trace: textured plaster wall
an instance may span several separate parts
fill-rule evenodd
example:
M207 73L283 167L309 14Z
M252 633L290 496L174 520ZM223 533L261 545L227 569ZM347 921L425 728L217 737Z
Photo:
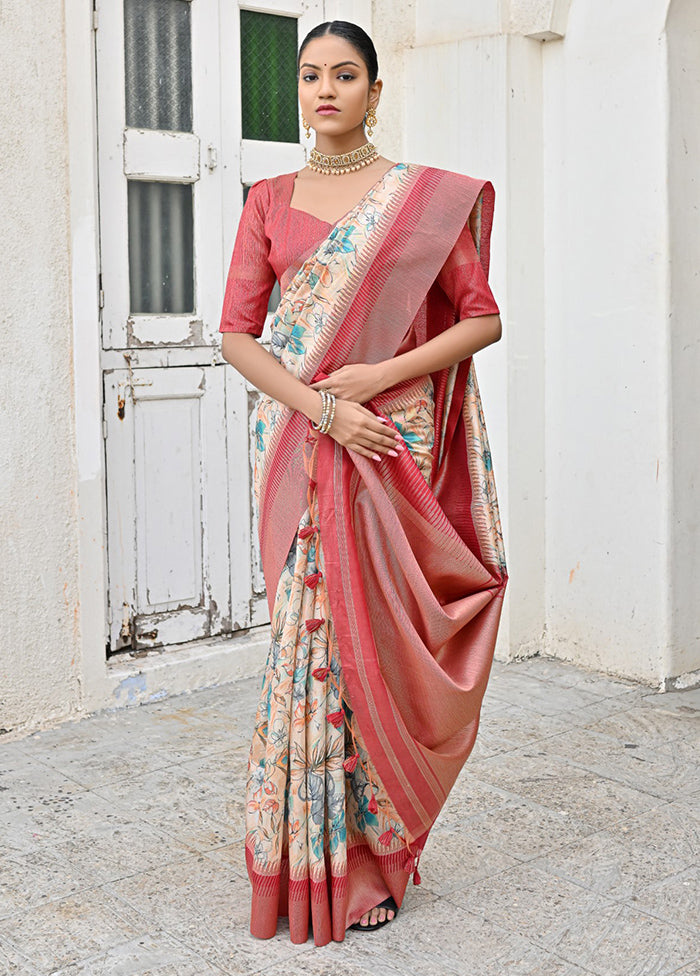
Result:
M440 44L472 36L487 35L499 32L501 21L499 10L502 0L443 0L427 2L423 0L416 0L416 39L418 44Z
M68 715L75 709L79 697L77 527L70 294L63 3L48 4L33 0L4 0L0 6L0 34L3 46L3 97L0 101L0 128L4 145L0 179L5 256L0 271L3 350L0 362L0 514L0 731Z
M405 90L406 80L406 53L415 43L415 0L407 0L399 5L393 0L372 0L372 35L377 51L379 63L379 75L383 82L383 88L377 113L378 123L373 139L382 154L387 158L400 161L405 159L405 117L407 102Z

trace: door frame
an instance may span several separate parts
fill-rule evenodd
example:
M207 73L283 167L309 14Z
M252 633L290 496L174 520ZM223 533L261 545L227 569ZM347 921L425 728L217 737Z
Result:
M77 474L75 510L79 567L79 604L75 609L75 667L81 691L80 712L134 704L259 673L268 645L268 627L261 627L230 638L169 650L166 654L152 653L143 658L122 660L120 654L107 661L106 477L104 456L99 267L99 225L95 24L99 25L99 0L65 0L67 103L67 132L69 156L69 218L73 339L73 418ZM346 0L342 5L344 15L368 27L371 23L371 0ZM327 19L339 16L340 0L325 0L324 14Z

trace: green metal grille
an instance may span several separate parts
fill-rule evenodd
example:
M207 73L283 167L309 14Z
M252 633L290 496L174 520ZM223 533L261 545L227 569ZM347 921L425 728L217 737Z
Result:
M297 19L291 17L241 10L241 67L242 135L244 139L294 143L299 141L296 64L297 52Z

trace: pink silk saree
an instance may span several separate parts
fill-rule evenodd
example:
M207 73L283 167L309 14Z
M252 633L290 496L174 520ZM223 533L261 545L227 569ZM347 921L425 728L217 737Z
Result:
M303 415L262 396L257 417L255 481L262 559L274 632L250 755L247 797L246 859L253 890L251 932L264 939L275 934L279 915L288 915L292 942L305 942L310 923L317 946L344 938L346 928L390 893L400 905L430 830L474 744L493 655L507 577L490 453L473 360L390 388L365 405L402 434L408 449L377 463L342 448L331 437L316 433ZM456 322L456 309L433 283L467 224L487 275L494 194L491 183L436 169L398 163L330 232L287 283L272 326L272 351L286 367L307 384L348 362L378 362L398 354L408 334L423 343Z

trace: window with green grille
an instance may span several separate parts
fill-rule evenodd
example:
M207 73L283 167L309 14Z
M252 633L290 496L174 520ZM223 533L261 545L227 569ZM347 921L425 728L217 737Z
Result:
M297 18L241 10L241 66L242 134L243 139L296 143L299 138L296 62L297 56Z

